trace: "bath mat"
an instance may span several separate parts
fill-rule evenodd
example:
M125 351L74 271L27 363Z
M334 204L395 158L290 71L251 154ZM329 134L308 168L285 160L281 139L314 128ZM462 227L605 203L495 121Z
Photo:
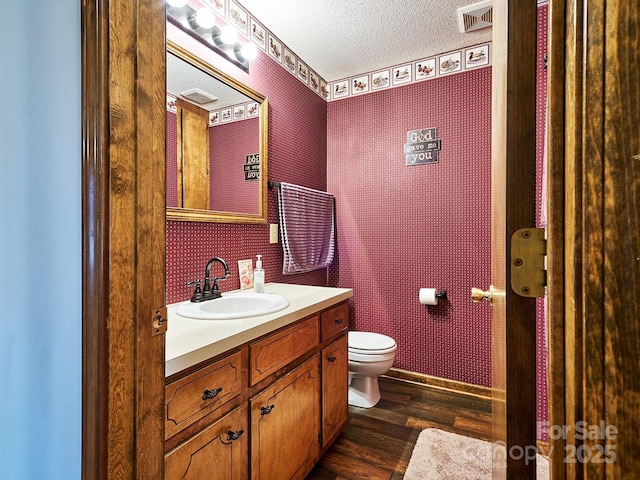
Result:
M492 480L492 443L444 431L439 429L430 428L422 431L419 436L411 456L404 478L406 480ZM537 455L537 480L548 480L549 476L548 467L548 460L540 455Z

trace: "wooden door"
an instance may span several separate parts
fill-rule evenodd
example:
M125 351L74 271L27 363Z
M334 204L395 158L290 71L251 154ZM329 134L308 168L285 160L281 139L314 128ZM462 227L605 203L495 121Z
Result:
M98 0L82 3L83 202L83 428L82 475L85 480L126 478L162 480L163 476L164 400L165 259L165 123L166 119L165 64L165 2L151 0Z
M555 426L551 436L553 479L618 479L637 478L640 470L640 374L640 185L640 82L640 2L636 0L568 0L550 2L551 30L549 64L550 211L551 215L550 246L556 252L550 265L551 281L558 287L550 291L550 344L551 400L550 423Z
M177 99L177 153L178 205L184 208L206 210L210 210L210 147L208 121L208 112L201 108L181 99Z
M251 474L253 480L286 480L303 479L316 462L319 450L320 414L318 409L320 384L318 356L316 355L263 391L251 400Z
M535 479L535 455L536 437L536 401L535 300L518 295L510 286L511 261L511 237L518 229L535 226L535 119L536 3L511 0L494 1L492 104L492 270L492 285L488 294L492 302L492 377L494 432L494 445L505 448L494 448L493 478Z

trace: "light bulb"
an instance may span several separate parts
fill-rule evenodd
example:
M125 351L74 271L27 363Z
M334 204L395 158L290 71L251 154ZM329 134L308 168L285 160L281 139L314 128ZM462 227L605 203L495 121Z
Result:
M215 25L215 18L214 14L210 9L206 8L201 8L196 12L195 16L195 20L199 26L206 29L211 28Z
M258 52L257 48L253 43L249 42L242 46L241 51L242 56L248 60L252 60L256 58Z
M186 5L187 0L167 0L167 3L172 7L176 8L180 8Z
M237 42L238 35L236 29L230 25L226 25L222 30L220 36L221 41L225 44L231 45Z

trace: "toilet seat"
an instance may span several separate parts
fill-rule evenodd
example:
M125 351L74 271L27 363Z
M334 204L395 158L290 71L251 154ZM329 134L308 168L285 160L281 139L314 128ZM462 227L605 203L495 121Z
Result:
M364 332L350 331L348 334L348 351L359 356L374 355L382 355L395 352L397 347L396 343L392 338L385 335L371 332Z
M352 351L348 351L348 358L349 362L362 363L381 363L386 362L395 358L395 348L394 350L386 353L367 354L363 354Z

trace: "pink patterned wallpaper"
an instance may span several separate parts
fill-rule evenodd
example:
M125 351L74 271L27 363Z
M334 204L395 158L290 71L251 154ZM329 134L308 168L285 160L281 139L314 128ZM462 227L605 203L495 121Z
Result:
M169 207L177 207L178 202L177 197L177 117L174 112L166 111L166 180L167 188L166 205Z
M338 263L330 271L329 284L353 289L351 329L378 332L391 336L398 343L394 367L480 385L490 386L490 312L488 304L471 304L470 287L490 285L490 217L491 68L482 68L423 82L328 103L328 190L336 195L338 226ZM436 127L441 143L440 160L437 164L406 166L403 151L408 131ZM420 287L446 289L448 298L436 306L421 305L417 299Z
M541 217L540 212L545 207L541 203L543 196L542 186L544 181L543 176L543 163L545 143L547 84L547 71L545 67L545 56L547 52L548 32L548 4L538 6L538 35L536 64L537 68L536 107L537 118L536 125L536 150L537 156L536 195L538 206L537 227L546 227L545 217ZM548 410L547 363L548 354L547 347L547 331L546 316L543 299L539 299L536 306L537 330L536 352L537 356L536 380L537 390L537 420L540 426L538 436L541 440L548 441L548 433L544 426L549 419Z
M256 214L259 212L257 199L259 194L259 182L255 180L245 180L244 167L247 155L259 154L259 121L258 117L215 126L209 128L209 144L210 154L212 158L210 198L212 208L220 211L243 212Z

